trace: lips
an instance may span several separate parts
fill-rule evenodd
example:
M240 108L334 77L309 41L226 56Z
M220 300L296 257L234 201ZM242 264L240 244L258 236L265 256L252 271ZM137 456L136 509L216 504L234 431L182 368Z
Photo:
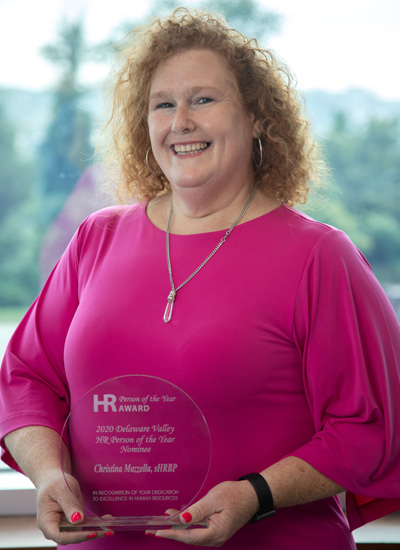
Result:
M196 153L200 151L202 151L208 148L211 144L212 143L206 142L198 142L200 143L184 144L177 144L172 146L173 151L178 155L186 155Z

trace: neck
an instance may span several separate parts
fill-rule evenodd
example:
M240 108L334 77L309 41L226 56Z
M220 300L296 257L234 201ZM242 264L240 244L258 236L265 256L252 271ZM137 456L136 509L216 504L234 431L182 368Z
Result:
M257 189L257 183L255 183L251 192L250 196L249 196L245 205L239 214L234 221L230 226L226 234L226 238L237 224L239 224L242 219L245 215L253 200ZM172 215L173 206L173 202L171 199L167 230L167 234L169 234Z
M189 190L178 193L173 191L171 199L173 203L173 212L171 222L171 232L176 233L198 233L215 231L228 228L237 217L245 205L254 187L254 181L253 181L237 190L231 189L228 195L225 191L218 196L211 198L205 196L204 192L200 194L193 190Z
M173 203L173 212L170 227L171 232L179 235L204 233L228 229L244 207L251 193L254 183L252 182L236 193L231 193L230 197L224 197L219 200L208 201L187 199L176 193L162 195L151 201L147 206L146 212L149 219L159 230L166 231L172 197ZM280 206L280 202L273 198L262 188L258 186L253 202L240 222L242 223L261 216Z

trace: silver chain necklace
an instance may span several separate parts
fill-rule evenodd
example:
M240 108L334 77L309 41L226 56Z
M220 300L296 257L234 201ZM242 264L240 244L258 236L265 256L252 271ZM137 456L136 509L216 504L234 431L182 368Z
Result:
M251 194L245 206L238 217L226 232L212 252L207 257L189 277L175 289L172 273L170 254L169 238L173 204L171 199L166 235L166 251L167 263L170 281L171 289L167 299L167 304L163 318L165 323L167 323L171 320L174 302L178 291L192 279L205 265L225 242L230 235L232 231L242 218L248 209L255 195L257 187L257 181L254 186Z

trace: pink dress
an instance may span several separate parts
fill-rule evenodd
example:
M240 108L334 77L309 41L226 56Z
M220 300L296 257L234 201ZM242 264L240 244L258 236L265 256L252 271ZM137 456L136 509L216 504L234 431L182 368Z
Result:
M223 480L235 480L245 473L258 472L288 455L300 457L349 490L348 509L351 528L400 508L400 327L391 306L361 253L341 231L314 221L287 206L236 227L222 248L188 284L178 291L171 322L164 324L163 315L170 289L165 250L165 233L151 224L142 205L106 209L89 217L80 228L13 337L1 368L0 437L20 427L33 424L44 425L60 432L70 407L87 391L108 378L128 374L147 374L169 380L190 395L204 413L211 432L213 451L211 468L202 494ZM224 547L228 549L317 550L343 550L355 548L348 523L335 496L310 504L281 509L269 519L243 527ZM176 287L190 275L218 243L224 231L195 235L170 235L171 261ZM180 543L155 540L140 533L119 533L109 539L90 543L100 549L178 548ZM15 466L6 450L2 459Z

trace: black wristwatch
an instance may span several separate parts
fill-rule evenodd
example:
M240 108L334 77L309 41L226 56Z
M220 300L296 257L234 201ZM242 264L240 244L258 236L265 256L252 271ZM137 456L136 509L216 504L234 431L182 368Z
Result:
M268 484L262 475L257 473L250 473L239 478L238 481L244 480L248 480L252 485L257 495L260 507L258 512L252 518L249 523L257 522L273 515L276 511L274 507L272 494L270 488Z

